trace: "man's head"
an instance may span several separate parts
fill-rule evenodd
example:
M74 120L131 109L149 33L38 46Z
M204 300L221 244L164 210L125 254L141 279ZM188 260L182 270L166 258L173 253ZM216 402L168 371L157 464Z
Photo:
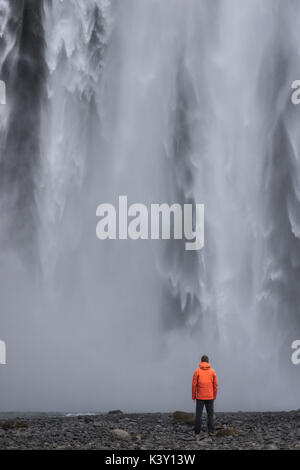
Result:
M201 359L201 362L205 362L209 363L209 359L207 355L203 355Z

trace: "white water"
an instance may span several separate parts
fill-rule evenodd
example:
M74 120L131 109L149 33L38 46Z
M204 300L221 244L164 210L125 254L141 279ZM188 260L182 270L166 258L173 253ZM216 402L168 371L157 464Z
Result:
M191 377L203 353L208 354L220 380L217 409L286 409L299 407L299 369L291 364L291 342L299 337L299 181L297 109L290 104L290 85L299 75L300 6L294 1L228 0L212 2L208 0L136 0L111 2L107 0L55 0L45 8L44 22L47 102L43 103L39 133L40 161L33 171L35 227L33 270L15 250L4 249L1 272L4 338L12 358L3 372L1 409L87 411L117 408L132 411L191 409ZM116 203L121 194L127 195L130 203L181 202L194 201L205 204L205 248L200 252L185 252L183 243L163 241L98 241L95 235L97 204L104 202ZM17 298L10 288L17 285Z

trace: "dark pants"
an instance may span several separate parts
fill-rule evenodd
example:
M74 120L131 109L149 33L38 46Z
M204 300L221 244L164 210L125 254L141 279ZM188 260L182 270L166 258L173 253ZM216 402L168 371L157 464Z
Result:
M210 433L214 431L214 400L201 400L197 399L196 402L196 415L195 430L195 434L199 434L201 430L201 426L202 418L203 407L205 406L207 414L207 422L208 432Z

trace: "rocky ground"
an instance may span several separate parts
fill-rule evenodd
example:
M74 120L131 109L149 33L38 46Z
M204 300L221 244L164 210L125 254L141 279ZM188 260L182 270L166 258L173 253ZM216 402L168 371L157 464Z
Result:
M208 437L205 431L205 414L203 418L203 438L199 443L195 442L193 427L194 416L183 412L165 413L126 414L116 411L105 414L86 416L70 416L46 415L2 417L0 421L0 449L110 449L114 450L133 449L167 450L222 449L300 449L300 410L288 412L244 413L216 413L216 431L213 437Z

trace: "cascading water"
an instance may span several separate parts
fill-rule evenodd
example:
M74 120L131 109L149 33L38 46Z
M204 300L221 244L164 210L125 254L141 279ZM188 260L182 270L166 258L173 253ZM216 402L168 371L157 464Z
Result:
M7 366L1 369L1 410L32 410L83 411L116 408L139 411L191 409L191 376L202 354L208 353L219 377L220 387L217 409L283 409L299 407L299 369L291 361L291 342L300 338L300 316L299 163L300 134L297 129L297 107L290 103L290 84L299 77L300 8L296 1L252 0L174 0L170 1L148 0L0 0L0 78L7 82L7 106L1 108L1 165L0 281L1 303L0 338L7 342ZM203 203L205 207L205 247L200 251L185 251L183 241L96 240L96 206L104 201L117 205L119 195L127 195L129 203Z

